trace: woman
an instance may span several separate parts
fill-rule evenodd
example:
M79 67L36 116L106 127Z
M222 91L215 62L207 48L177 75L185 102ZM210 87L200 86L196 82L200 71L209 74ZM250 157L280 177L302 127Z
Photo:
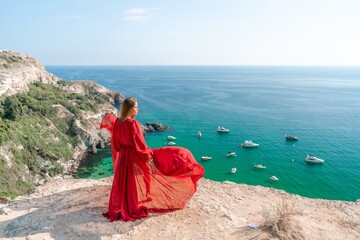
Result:
M133 221L147 216L151 212L165 212L182 209L196 191L196 183L204 174L204 170L202 166L197 163L190 151L184 148L178 147L166 147L155 149L149 148L146 144L139 122L134 119L138 113L138 104L135 98L130 97L125 99L122 105L119 119L112 114L108 114L103 118L100 128L105 128L109 130L111 134L111 148L113 160L114 177L109 202L108 212L102 214L112 222L117 220L128 221Z

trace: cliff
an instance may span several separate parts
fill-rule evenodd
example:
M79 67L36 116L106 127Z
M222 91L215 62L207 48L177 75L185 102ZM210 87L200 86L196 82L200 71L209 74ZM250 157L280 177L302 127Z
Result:
M62 173L67 174L75 172L80 162L88 152L96 153L98 148L103 148L110 138L107 130L98 130L103 115L110 112L116 113L115 103L121 103L124 97L121 93L115 92L89 80L73 81L64 81L45 70L44 66L31 56L11 51L0 50L0 158L0 197L5 196L13 197L30 192L36 185L43 184L47 179ZM163 131L169 128L160 123L154 122L142 127L144 131Z
M203 179L199 181L197 192L184 209L164 214L153 214L146 218L132 222L110 222L100 214L106 211L111 187L112 177L99 180L72 179L69 175L50 180L45 185L37 187L31 195L18 197L7 204L0 207L0 239L9 240L53 239L60 240L76 239L101 240L179 239L229 239L298 239L321 240L339 239L354 240L360 239L360 201L354 202L334 201L318 199L312 199L290 194L280 190L258 186L250 186L227 182L221 183Z
M9 96L21 92L25 92L29 90L28 86L32 83L37 82L48 84L54 84L61 79L52 74L47 72L42 64L37 61L29 55L15 52L11 51L0 50L0 96L5 95Z
M29 192L37 185L42 184L49 178L61 173L70 173L74 171L85 154L89 152L96 152L97 147L104 147L109 138L107 131L98 131L101 118L105 113L118 111L114 106L115 101L122 102L123 95L99 85L92 81L64 81L45 70L43 65L30 56L10 51L0 51L0 168L0 196L8 196L12 197Z

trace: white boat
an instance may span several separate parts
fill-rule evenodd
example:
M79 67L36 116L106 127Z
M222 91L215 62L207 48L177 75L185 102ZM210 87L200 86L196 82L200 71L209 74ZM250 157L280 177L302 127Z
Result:
M176 140L176 137L172 136L168 136L167 139L170 140Z
M167 143L169 144L167 145L176 145L176 143L171 141Z
M250 140L246 140L245 142L240 144L240 146L245 147L249 147L247 148L253 147L257 147L260 145L256 143L255 143Z
M324 163L325 161L325 160L318 158L313 155L308 154L306 158L305 159L306 162L313 163Z
M200 138L202 134L201 135L201 130L200 132L199 130L197 134L198 138Z
M273 181L278 181L279 179L275 176L271 176L269 179Z
M234 152L229 152L225 155L228 157L235 157L236 155L236 153Z
M260 169L266 169L267 167L263 165L259 164L255 164L254 167Z
M234 173L238 170L236 168L232 168L231 171L231 173Z
M221 126L218 126L217 132L222 133L226 133L230 131L230 130L225 128Z
M203 161L211 160L213 158L209 156L202 156L201 159Z

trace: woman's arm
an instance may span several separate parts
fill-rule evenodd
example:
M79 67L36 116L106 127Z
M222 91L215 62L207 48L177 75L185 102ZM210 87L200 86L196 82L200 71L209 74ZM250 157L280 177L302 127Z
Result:
M132 123L133 137L132 142L133 140L133 145L137 154L142 161L147 162L152 158L153 153L152 149L149 148L146 143L140 125L138 121L134 120Z

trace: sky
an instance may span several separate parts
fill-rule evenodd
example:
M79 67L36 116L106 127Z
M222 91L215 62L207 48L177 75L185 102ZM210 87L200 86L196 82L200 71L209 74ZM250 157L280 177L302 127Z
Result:
M0 49L10 50L30 54L45 65L342 65L360 66L360 0L181 0L38 0L0 0Z

